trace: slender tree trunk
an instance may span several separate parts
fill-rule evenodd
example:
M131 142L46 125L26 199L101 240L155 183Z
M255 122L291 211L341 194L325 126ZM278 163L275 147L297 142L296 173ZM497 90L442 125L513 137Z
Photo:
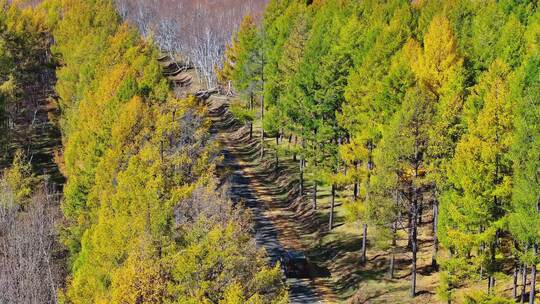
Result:
M265 55L264 51L261 51L261 97L260 95L261 103L260 111L261 113L261 159L263 158L264 154L264 141L265 137L264 130L264 126L265 104L264 96L265 86L265 75L264 70L265 60L266 60L264 55ZM264 40L264 31L263 33L263 42ZM263 45L264 47L264 42Z
M480 272L479 275L481 281L483 278L483 273L484 269L483 265L481 265L479 271ZM480 253L483 253L484 251L484 244L482 241L479 246ZM481 233L483 233L484 229L483 226L480 226L479 231Z
M260 158L263 159L265 151L264 147L265 139L264 129L263 125L264 117L264 97L265 96L261 95L261 106L260 110L261 114L261 143Z
M355 177L355 180L353 192L353 199L356 201L358 199L359 185L359 184ZM355 161L354 163L355 167L355 174L357 173L358 167L358 162Z
M395 248L393 247L391 247L390 258L389 276L390 279L393 279L394 277L395 259Z
M529 299L529 304L534 304L535 300L535 295L536 275L537 270L536 266L536 262L535 260L531 266L531 283ZM536 243L533 248L534 252L535 259L538 253L538 246Z
M536 274L537 270L536 263L537 263L536 259L538 255L538 245L536 242L533 246L533 248L534 260L531 266L531 283L529 299L529 304L534 304L536 293L535 295L536 281ZM540 213L540 203L537 203L536 211Z
M253 137L253 123L254 122L250 121L249 126L249 140L251 141Z
M513 283L512 294L512 298L515 299L517 298L517 290L518 280L519 268L519 264L516 263L515 267L514 265L513 276Z
M495 262L495 258L498 239L498 232L496 232L495 240L494 240L490 246L490 253L491 257L490 258L490 262L491 266L493 266ZM495 284L495 279L494 275L491 270L489 273L488 280L488 294L492 294L494 292Z
M436 270L438 269L437 257L439 245L438 232L438 220L439 208L438 201L435 201L433 207L433 236L434 244L432 260L432 268Z
M294 152L293 153L293 161L297 161L297 155L296 151ZM294 136L294 145L296 149L297 144L297 140L298 140L297 136Z
M394 275L395 263L395 247L397 243L396 239L397 225L397 221L394 221L392 224L392 243L390 257L389 277L391 279L393 279Z
M276 142L275 159L275 171L277 172L279 168L279 149L278 144L279 146L279 141L280 135L277 135L276 138Z
M413 186L411 207L409 220L411 225L411 235L410 239L412 247L412 260L411 291L411 296L414 297L416 296L417 266L417 253L418 249L417 236L417 231L419 207L420 202L419 201L419 195L418 190L413 180ZM419 166L420 162L420 158L418 149L418 145L416 143L415 148L415 165L414 169L415 171L414 179L416 180L418 177Z
M317 210L317 183L318 182L314 181L313 198L312 196L313 204L313 210Z
M414 297L416 296L416 292L417 270L417 229L416 225L417 221L416 216L417 212L415 209L417 208L416 203L416 201L413 205L413 213L412 226L413 224L412 231L412 235L411 239L412 245L412 265L411 288L411 296Z
M407 214L408 228L408 240L407 247L408 249L412 249L412 243L413 225L412 214L409 212L408 216Z
M331 187L331 205L329 217L329 230L330 232L333 228L334 215L335 199L335 191L336 187L334 183Z
M264 156L265 151L264 144L265 143L264 140L264 130L265 129L261 128L261 136L260 140L261 144L260 153L260 159L262 160Z
M300 159L300 195L301 197L304 193L304 159Z
M367 223L364 223L363 226L363 232L362 243L361 258L361 262L364 263L366 262L367 258L366 259L367 245L367 227L368 227Z
M527 265L525 264L523 264L521 268L522 274L521 272L522 276L521 296L520 303L523 304L525 300L526 295L527 277Z

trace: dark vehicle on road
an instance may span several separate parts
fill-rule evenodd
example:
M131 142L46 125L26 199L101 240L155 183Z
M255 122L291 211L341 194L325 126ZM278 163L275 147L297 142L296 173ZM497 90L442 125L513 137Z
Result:
M296 251L288 251L284 253L279 257L280 266L286 278L305 278L309 277L309 263L307 258L304 253Z

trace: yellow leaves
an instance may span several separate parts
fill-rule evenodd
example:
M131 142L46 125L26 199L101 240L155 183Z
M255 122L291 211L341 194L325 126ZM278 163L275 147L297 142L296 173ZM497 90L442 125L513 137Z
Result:
M112 303L124 304L143 303L163 303L163 300L167 293L167 283L164 270L160 260L151 254L145 246L141 243L141 248L133 251L128 258L122 267L113 272L112 279Z
M223 299L218 303L223 304L233 304L244 303L245 301L243 294L243 291L239 283L234 283L227 287L227 288L224 293L224 299Z
M484 97L484 107L478 116L475 131L485 139L492 141L507 138L509 136L502 136L512 128L512 103L509 97L509 88L507 79L509 72L508 66L500 60L496 60L491 66L489 72L488 88ZM511 144L507 141L501 143L506 145Z
M0 94L8 98L13 98L15 94L17 88L14 77L11 75L9 75L8 80L7 80L0 84Z
M149 125L150 125L148 109L144 102L139 96L135 96L127 103L123 106L121 112L123 113L114 124L111 131L112 137L112 143L114 147L132 148L136 144L140 143L143 137L147 135Z
M15 203L24 206L28 203L31 197L33 187L34 187L37 181L36 177L33 175L32 171L31 164L25 160L24 154L21 150L17 150L15 154L12 166L4 171L3 178L6 181L7 185L14 194Z
M425 85L433 94L440 95L440 89L449 81L456 69L462 65L464 59L458 54L457 45L457 41L455 37L450 23L448 19L442 15L437 15L432 20L423 41L423 49L420 51L418 46L410 41L409 54L419 54L416 56L411 56L411 66L419 81Z
M358 221L358 220L367 218L366 217L366 203L361 201L356 201L349 199L345 199L343 205L345 212L345 214L347 221L352 222Z

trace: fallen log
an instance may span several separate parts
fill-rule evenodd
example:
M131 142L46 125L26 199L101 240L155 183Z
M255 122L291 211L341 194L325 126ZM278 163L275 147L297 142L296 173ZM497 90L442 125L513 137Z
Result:
M180 66L175 70L171 72L166 70L165 69L163 73L165 76L172 77L189 70L194 68L193 67L188 65L183 65L185 66Z
M176 74L178 75L168 77L169 80L174 81L184 81L186 79L192 77L187 73L179 73L181 74Z
M211 95L216 94L220 91L216 88L211 88L213 89L199 91L194 94L194 97L204 100L208 99Z
M163 55L157 58L158 61L160 62L167 61L171 60L171 58L168 54L164 54L166 55Z

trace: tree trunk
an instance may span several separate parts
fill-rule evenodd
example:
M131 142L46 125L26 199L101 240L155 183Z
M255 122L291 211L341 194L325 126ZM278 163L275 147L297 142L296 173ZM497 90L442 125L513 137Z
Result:
M415 297L416 295L416 291L417 269L417 229L416 225L417 221L416 216L416 210L413 211L414 215L412 221L412 226L413 224L412 231L411 241L412 243L412 266L411 287L411 297ZM416 204L417 203L413 204L413 208L415 209L417 208Z
M479 275L481 281L483 278L483 273L484 269L483 265L481 265L479 271L480 272ZM484 244L482 241L479 246L480 253L483 253L484 251ZM483 226L480 226L479 231L481 234L484 230Z
M335 199L335 191L336 187L334 183L331 188L331 205L329 217L329 230L330 232L333 228L334 215Z
M439 210L438 201L435 201L433 207L433 232L434 246L432 260L432 268L436 270L438 269L437 257L439 245L438 232L438 216Z
M304 193L304 161L302 158L300 161L300 195L301 197Z
M410 250L412 250L412 239L413 227L412 214L409 212L408 216L407 214L408 228L408 237L407 248Z
M264 156L265 151L264 146L264 130L265 129L261 128L261 136L260 143L261 141L260 155L260 159L262 160Z
M418 218L417 220L418 214L418 190L415 186L413 190L413 195L411 207L409 214L410 214L410 220L411 228L410 226L411 234L410 239L412 247L412 258L411 289L411 297L415 297L416 295L417 268L417 228ZM416 168L416 177L418 176L417 171L418 171Z
M513 271L513 283L512 294L512 298L515 299L517 298L517 292L518 278L519 268L519 264L516 264Z
M363 233L362 242L361 261L363 263L365 263L367 259L366 257L367 245L367 223L364 223L363 226Z
M297 161L297 155L296 151L294 152L293 153L293 161ZM298 140L297 136L294 136L294 145L295 149L297 145L297 140Z
M354 187L353 192L353 199L356 201L358 197L359 188L359 184L357 180L355 179ZM356 172L358 169L358 162L355 161L354 163L355 165L355 174L358 172Z
M488 278L488 294L493 294L494 292L495 282L495 278L491 273Z
M529 299L529 304L534 304L535 300L535 295L536 275L536 262L535 260L531 266L531 283ZM538 246L536 243L533 248L534 252L535 259L538 253Z
M312 196L313 203L313 210L317 210L317 185L316 181L314 181L314 185L313 194L312 193L313 197Z
M397 243L396 239L397 225L397 221L394 221L392 224L392 241L390 261L389 274L389 278L392 279L393 279L394 275L395 261L395 247Z
M498 240L498 232L496 232L495 240L494 240L490 246L490 255L491 253L490 261L490 265L493 266L495 262L496 249ZM488 294L492 294L494 292L495 284L495 279L494 274L490 271L489 270L488 283Z
M260 110L261 114L261 145L260 156L261 160L263 159L265 150L264 147L265 136L264 131L263 123L264 119L264 96L261 96L261 106Z
M522 281L521 292L521 296L520 303L523 304L525 300L526 293L527 277L527 265L525 264L523 264L521 269L522 273Z
M389 278L392 279L394 278L395 259L395 248L393 247L391 247L390 259L389 274Z
M253 137L253 124L252 120L249 124L249 140L251 141Z
M280 135L277 135L276 138L276 143L275 160L275 171L277 172L279 168L279 153L278 148L279 150L278 144L279 146L279 141Z

